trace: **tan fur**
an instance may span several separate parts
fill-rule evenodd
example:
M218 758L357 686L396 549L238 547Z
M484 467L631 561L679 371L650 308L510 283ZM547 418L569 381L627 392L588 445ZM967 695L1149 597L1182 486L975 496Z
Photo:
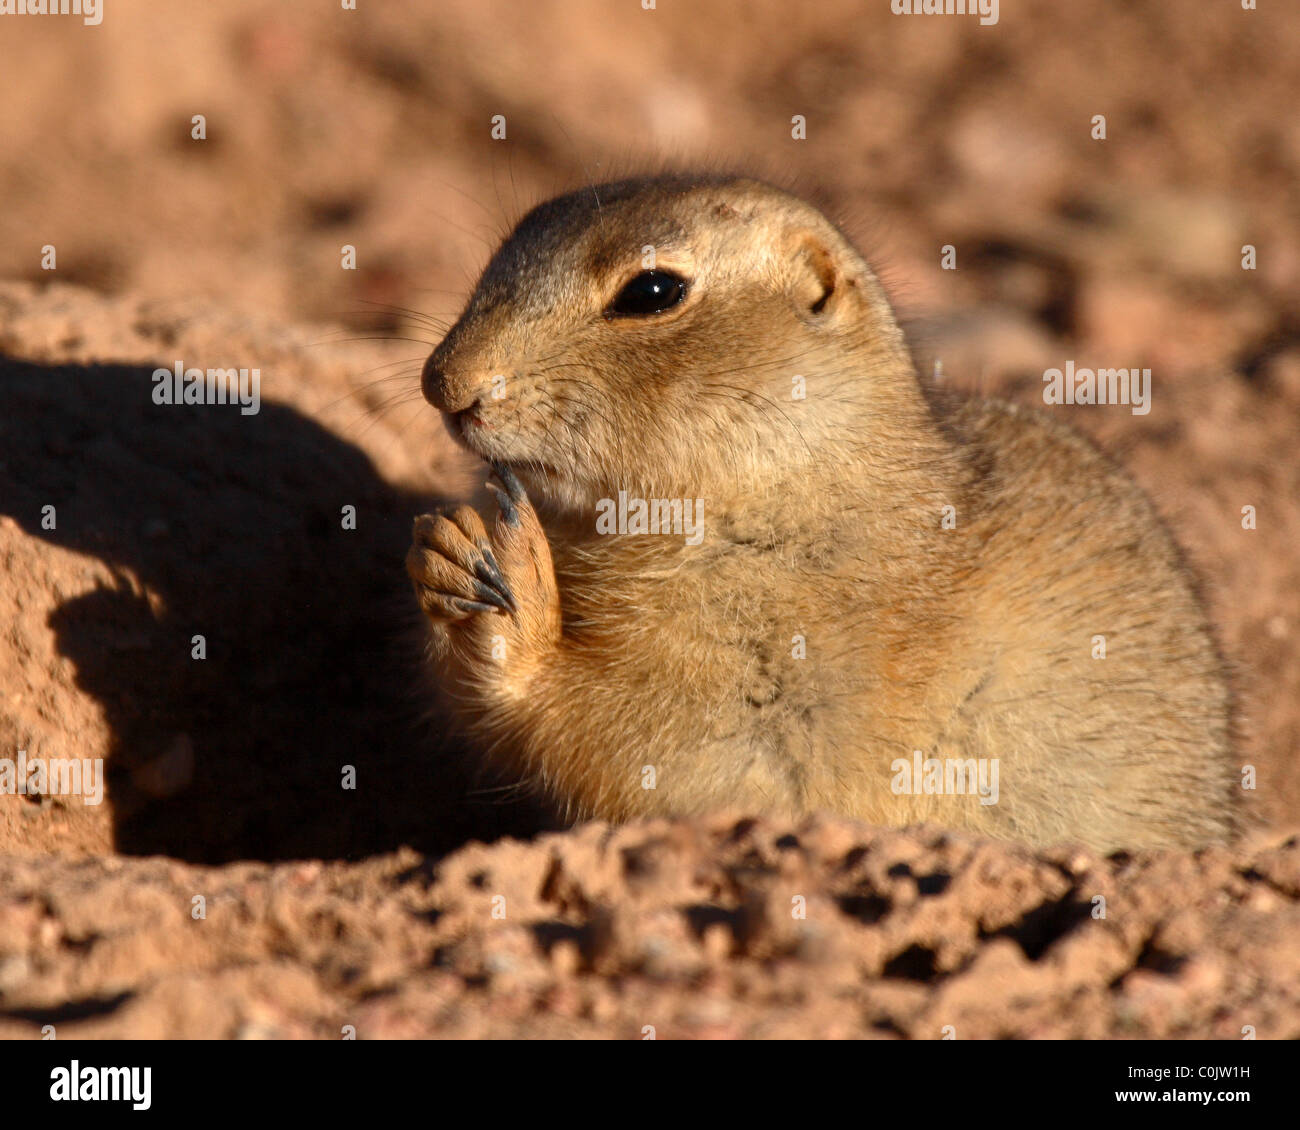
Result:
M470 510L437 527L422 517L408 564L433 630L449 710L492 762L542 787L573 818L695 813L725 806L790 813L823 808L894 826L924 820L1036 843L1075 838L1098 848L1201 844L1226 839L1237 824L1227 685L1203 616L1173 544L1141 491L1089 443L1045 415L994 402L931 403L921 389L885 295L866 263L836 228L808 204L760 182L720 177L659 177L599 187L549 202L528 215L492 260L462 317L425 366L424 392L471 451L515 469L529 492L514 528L499 515L489 531ZM973 797L896 795L892 763L917 749L927 757L1000 759L1000 803L984 806ZM623 490L638 498L704 498L704 538L597 534L595 504ZM626 280L641 270L645 246L691 284L685 301L665 314L611 320L601 314ZM466 611L446 594L469 596L470 546L487 543L495 553L519 610ZM1107 637L1106 659L1091 657L1096 635ZM955 508L956 528L941 528L944 506ZM806 399L791 397L793 377L806 381Z

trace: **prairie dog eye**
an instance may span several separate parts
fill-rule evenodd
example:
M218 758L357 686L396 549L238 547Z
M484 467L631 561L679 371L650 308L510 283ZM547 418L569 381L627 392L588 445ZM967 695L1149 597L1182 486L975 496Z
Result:
M685 295L687 287L686 281L673 273L660 270L649 270L640 273L627 282L615 297L605 312L607 318L630 316L641 316L663 312L680 302Z

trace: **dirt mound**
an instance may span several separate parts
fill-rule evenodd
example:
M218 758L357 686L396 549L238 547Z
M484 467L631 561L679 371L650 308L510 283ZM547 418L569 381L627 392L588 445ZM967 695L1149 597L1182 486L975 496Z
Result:
M1256 851L1099 857L1068 848L1038 855L927 829L895 833L817 817L796 826L721 818L712 821L587 827L535 841L470 845L435 866L411 852L346 863L237 864L209 869L160 860L0 859L0 1036L25 1037L53 1022L59 1037L340 1038L350 1025L358 1037L913 1037L1111 1037L1286 1038L1300 1037L1300 837Z

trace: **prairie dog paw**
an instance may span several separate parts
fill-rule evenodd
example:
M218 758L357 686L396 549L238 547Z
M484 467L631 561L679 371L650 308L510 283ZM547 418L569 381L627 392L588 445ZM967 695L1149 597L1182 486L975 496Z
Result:
M447 661L459 670L460 686L478 686L479 692L516 697L526 694L532 675L551 659L562 637L560 605L548 538L519 480L508 467L493 466L493 474L499 483L488 483L497 495L499 511L488 530L479 514L467 505L443 514L421 516L415 520L412 546L405 561L423 611L434 627L433 635Z
M415 519L412 545L406 557L406 569L414 584L417 597L424 613L435 621L460 621L480 613L509 614L518 611L517 601L498 563L482 520L472 508L463 505L446 514L422 515Z

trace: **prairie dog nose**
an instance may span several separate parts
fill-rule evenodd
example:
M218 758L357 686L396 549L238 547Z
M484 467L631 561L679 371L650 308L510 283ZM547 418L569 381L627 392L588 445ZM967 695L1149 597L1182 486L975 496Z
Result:
M445 413L454 414L470 407L481 398L488 378L479 372L452 372L442 366L436 350L424 363L421 375L421 386L424 397L434 407Z

